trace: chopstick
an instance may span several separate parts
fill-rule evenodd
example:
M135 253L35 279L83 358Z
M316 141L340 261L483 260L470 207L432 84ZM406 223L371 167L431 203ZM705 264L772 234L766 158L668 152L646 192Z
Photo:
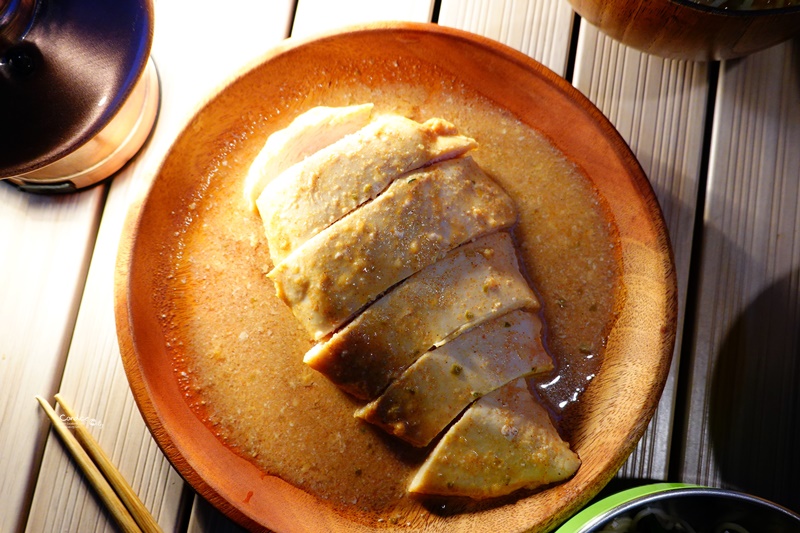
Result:
M54 398L67 416L71 419L75 436L97 465L144 533L161 533L161 529L153 517L124 477L114 465L93 437L60 394L56 394Z
M50 419L57 433L111 514L123 531L133 533L163 533L155 520L133 490L96 441L59 394L55 394L55 399L69 419L74 431L73 433L44 398L36 396L38 402Z

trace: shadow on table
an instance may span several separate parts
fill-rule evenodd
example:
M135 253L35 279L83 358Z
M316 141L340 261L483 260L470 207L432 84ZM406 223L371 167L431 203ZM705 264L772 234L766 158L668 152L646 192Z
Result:
M715 368L710 401L710 431L714 453L721 477L726 486L768 499L794 510L800 510L800 288L800 271L796 270L765 289L745 310L733 325L722 343Z

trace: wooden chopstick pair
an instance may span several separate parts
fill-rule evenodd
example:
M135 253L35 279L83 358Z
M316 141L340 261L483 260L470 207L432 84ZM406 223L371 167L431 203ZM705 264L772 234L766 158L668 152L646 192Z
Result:
M96 441L59 394L55 394L55 399L70 422L72 432L47 401L39 395L35 397L50 419L55 430L82 471L123 531L133 533L162 533L160 527L133 490Z

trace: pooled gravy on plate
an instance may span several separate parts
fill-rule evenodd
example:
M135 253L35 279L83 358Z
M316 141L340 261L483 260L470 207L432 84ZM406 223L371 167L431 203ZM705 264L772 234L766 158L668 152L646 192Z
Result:
M225 444L269 474L275 475L334 506L388 521L396 520L421 503L405 495L408 483L430 449L417 450L352 416L360 404L301 361L313 343L265 276L272 266L260 217L247 206L242 193L243 179L253 158L263 144L263 134L255 143L250 137L260 127L256 118L237 141L221 147L217 165L197 180L198 186L183 204L181 229L167 239L165 252L171 261L160 303L176 377L192 409ZM470 155L513 197L521 216L513 231L525 272L542 301L546 346L556 362L556 371L530 385L549 408L566 441L580 414L580 394L600 367L605 340L621 293L615 227L590 181L545 138L491 102L460 86L446 87L433 98L412 85L397 83L377 90L345 83L318 95L307 95L298 107L375 102L375 112L394 112L419 121L442 116L480 144Z

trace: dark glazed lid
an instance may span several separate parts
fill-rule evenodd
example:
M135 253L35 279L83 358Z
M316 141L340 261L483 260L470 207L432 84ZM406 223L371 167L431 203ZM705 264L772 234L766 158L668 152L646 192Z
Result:
M19 175L37 169L72 152L91 138L111 120L125 101L139 78L148 60L153 32L152 0L0 0L0 177Z

